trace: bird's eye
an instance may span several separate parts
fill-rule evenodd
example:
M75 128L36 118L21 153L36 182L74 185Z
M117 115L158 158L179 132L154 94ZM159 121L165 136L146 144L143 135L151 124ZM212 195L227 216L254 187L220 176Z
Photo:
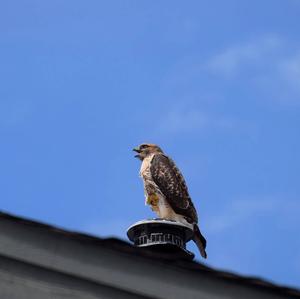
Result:
M145 149L149 146L148 145L144 144L143 143L140 147L141 150Z

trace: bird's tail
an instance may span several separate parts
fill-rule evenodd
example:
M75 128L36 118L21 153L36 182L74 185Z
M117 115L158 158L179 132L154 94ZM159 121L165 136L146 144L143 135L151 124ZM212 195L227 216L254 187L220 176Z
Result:
M201 255L203 258L207 258L207 255L205 250L206 246L206 240L201 233L199 228L197 224L194 224L194 235L193 240L196 244L199 250Z

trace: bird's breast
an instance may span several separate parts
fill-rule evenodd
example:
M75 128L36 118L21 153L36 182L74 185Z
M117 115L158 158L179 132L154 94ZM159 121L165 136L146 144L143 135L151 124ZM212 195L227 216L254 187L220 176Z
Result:
M143 160L140 171L140 176L144 179L151 178L150 167L151 161L153 157L153 155L151 155L147 157Z

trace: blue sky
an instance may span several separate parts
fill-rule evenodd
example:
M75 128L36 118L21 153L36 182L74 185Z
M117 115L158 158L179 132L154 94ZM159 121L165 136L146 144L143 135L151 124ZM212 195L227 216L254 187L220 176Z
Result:
M140 163L133 158L132 148L142 142L157 142L178 164L185 176L193 199L200 215L200 225L208 241L208 265L242 274L260 276L281 284L300 287L300 225L299 142L300 110L300 41L299 26L300 0L278 1L160 1L10 1L0 3L0 147L0 210L70 229L91 233L103 237L113 235L126 239L125 231L131 223L154 215L144 204L142 181L138 178ZM191 243L189 249L197 251Z

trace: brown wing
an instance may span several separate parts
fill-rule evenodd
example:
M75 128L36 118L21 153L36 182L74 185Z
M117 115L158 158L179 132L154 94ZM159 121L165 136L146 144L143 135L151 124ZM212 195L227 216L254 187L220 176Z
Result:
M162 154L156 154L153 158L151 162L150 170L152 178L155 183L159 188L174 211L178 214L182 215L186 217L192 222L198 222L197 212L196 211L189 195L187 186L183 177L181 173L172 160L166 156Z

